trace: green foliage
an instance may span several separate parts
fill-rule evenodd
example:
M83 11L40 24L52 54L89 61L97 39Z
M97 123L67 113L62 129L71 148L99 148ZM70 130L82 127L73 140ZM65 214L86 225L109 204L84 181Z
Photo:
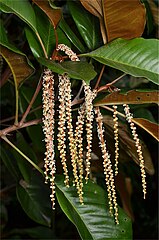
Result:
M109 239L126 239L124 238L132 239L131 224L130 220L120 208L119 215L119 219L120 225L116 225L111 217L108 208L108 204L106 208L107 201L104 190L96 184L91 182L84 186L84 194L85 192L84 201L84 205L80 206L77 199L77 195L75 189L72 187L68 188L67 189L63 183L63 179L58 176L56 180L57 192L57 198L61 207L70 220L74 223L77 228L82 239L89 239L91 240L96 239L100 240Z
M60 1L0 0L1 17L0 22L0 37L1 53L0 64L1 106L2 112L0 122L1 127L0 136L3 144L0 148L2 176L1 180L2 192L2 205L0 213L2 220L2 238L15 239L91 239L95 240L114 239L132 239L132 228L133 210L135 217L134 230L133 234L135 239L146 238L155 238L157 229L157 213L152 208L158 204L155 202L157 189L156 176L148 176L148 195L150 191L153 197L149 196L144 205L141 199L140 179L138 167L135 163L139 164L135 145L123 119L123 109L119 106L125 103L130 104L135 117L134 122L139 128L139 134L143 141L143 153L145 160L145 168L150 175L154 175L156 161L155 149L158 138L157 112L158 94L157 87L159 76L159 67L158 54L159 42L155 25L156 14L149 1L144 1L147 11L147 23L144 32L145 20L145 7L140 1L135 0L133 7L131 2L118 1L114 6L110 0L106 5L106 0L98 1ZM96 124L93 124L93 148L91 176L97 183L90 181L86 186L84 183L84 205L81 206L74 186L68 188L64 186L60 160L57 145L57 137L55 137L55 157L57 166L56 187L56 211L51 211L50 188L44 182L43 171L45 147L41 121L42 117L42 74L44 68L50 68L55 74L55 136L57 136L59 103L58 94L58 74L67 73L71 79L72 87L72 113L74 127L76 124L77 110L83 99L84 93L81 87L83 79L93 90L95 86L99 93L94 101L94 107L107 107L101 111L104 117L103 121L106 129L106 137L109 151L114 159L113 119L111 111L114 104L118 106L120 124L119 125L120 152L119 164L120 176L116 178L118 193L117 197L119 205L119 225L115 224L113 218L109 213L108 201L105 187L101 155L96 134ZM63 43L73 49L78 55L81 61L71 62L65 54L55 50L59 43ZM18 199L27 222L18 219L15 211ZM70 178L72 178L70 162L68 158ZM83 142L85 147L86 134L84 131ZM16 216L16 221L12 221L12 214ZM121 185L121 174L124 180ZM149 207L154 214L148 212ZM141 226L141 231L136 226Z
M25 22L36 32L37 30L36 19L34 11L30 3L26 0L22 0L18 1L18 5L17 2L8 0L2 0L0 1L1 5L0 6L1 10L7 13L13 13L15 14Z
M92 64L85 62L70 62L56 63L55 61L49 60L42 58L38 58L38 60L39 62L53 71L60 74L67 73L69 74L67 75L71 78L82 80L84 80L87 82L88 82L93 79L96 75L96 72L95 72L93 67Z
M158 54L157 50L159 47L159 41L156 39L149 39L135 38L137 39L129 40L119 39L115 40L107 45L103 46L100 48L88 54L84 54L84 56L92 57L93 58L98 61L111 67L116 68L124 72L132 75L138 77L145 77L157 84L159 84L158 80L159 78L159 65Z
M35 221L43 225L47 226L51 226L51 215L52 213L50 209L51 205L49 197L48 190L43 181L39 176L32 174L31 180L28 182L21 180L17 186L17 197L22 207L28 216L34 220Z

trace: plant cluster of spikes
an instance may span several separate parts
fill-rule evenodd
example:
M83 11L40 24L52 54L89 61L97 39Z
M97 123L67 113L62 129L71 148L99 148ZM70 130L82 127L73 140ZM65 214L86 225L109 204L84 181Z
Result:
M94 110L93 101L97 94L97 90L91 90L91 87L83 81L82 86L84 90L84 103L79 107L75 130L72 123L71 98L71 83L70 79L66 73L57 76L59 80L58 87L58 93L59 107L58 111L59 115L58 126L58 133L57 137L59 154L61 161L65 178L64 182L67 188L70 186L70 181L67 161L68 151L71 159L71 163L73 171L73 183L77 190L80 203L84 205L83 194L84 175L86 184L89 178L92 147L92 131L94 118L96 120L98 136L103 159L103 165L108 195L110 214L114 216L116 224L118 224L118 211L115 186L115 177L118 173L119 145L118 136L118 127L117 106L113 106L114 114L113 112L115 148L115 171L114 173L109 153L106 146L106 141L104 138L104 131L102 119L103 118L99 108L97 106ZM46 149L44 163L45 171L45 182L50 183L51 193L52 208L55 209L55 179L56 167L54 139L55 111L54 82L54 75L52 71L45 68L43 76L43 129L45 138ZM141 146L133 121L132 122L133 117L127 104L123 105L126 117L132 131L133 138L135 142L139 159L141 172L144 197L145 199L146 191L146 183L145 179L146 177ZM68 47L63 44L59 44L56 50L65 52L72 61L80 61L76 54ZM87 144L86 149L86 153L84 156L83 137L84 128L86 132L86 140ZM69 146L69 151L67 148L67 142Z

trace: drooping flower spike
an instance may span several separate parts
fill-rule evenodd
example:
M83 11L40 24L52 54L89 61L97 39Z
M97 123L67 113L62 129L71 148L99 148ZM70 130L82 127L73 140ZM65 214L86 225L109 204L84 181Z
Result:
M68 173L67 162L68 151L66 146L68 138L69 151L73 173L74 180L73 181L78 193L80 203L83 204L83 176L85 171L85 180L88 181L90 173L90 169L92 146L92 141L93 135L92 131L93 127L94 113L93 101L97 93L96 89L92 91L90 86L83 81L84 94L85 94L84 102L79 108L78 113L75 130L74 131L72 120L71 97L71 81L67 74L65 73L61 75L58 75L59 79L59 94L58 98L59 102L59 108L58 133L57 137L58 143L58 148L65 178L64 183L69 188L70 178ZM45 183L50 182L52 207L55 210L55 175L56 171L54 145L54 128L55 122L54 117L55 113L54 84L54 76L51 70L45 68L43 78L43 129L45 138L46 149L44 163L45 171ZM96 120L99 143L101 149L103 161L103 165L108 195L110 214L115 216L115 221L118 225L118 210L113 169L109 154L104 137L104 131L102 119L103 118L98 107L95 111L97 116ZM123 104L127 120L129 122L135 144L136 145L139 158L141 173L144 198L146 194L146 176L143 159L141 145L132 119L133 117L127 104ZM113 106L114 135L115 143L115 175L119 174L118 173L119 146L118 135L118 127L117 106ZM70 48L63 44L59 44L57 50L58 51L64 51L72 61L80 61L77 56ZM86 130L86 145L85 170L84 167L84 157L83 136L84 126Z
M141 146L139 138L137 133L136 132L136 128L133 121L132 122L133 116L133 115L134 114L130 113L130 109L128 105L126 104L123 105L126 117L127 120L130 125L130 126L132 133L133 138L135 142L135 145L137 149L137 153L139 158L139 162L141 174L142 182L143 193L144 195L144 200L146 197L146 176L145 167L142 151L142 146Z
M118 165L119 151L119 147L118 132L118 121L117 110L117 106L113 105L113 109L114 111L113 115L114 127L114 132L115 148L115 177L118 173Z
M114 215L116 224L119 224L118 217L118 209L116 195L115 185L113 172L112 165L110 159L110 155L107 150L106 143L106 142L104 139L104 132L102 119L103 119L102 115L100 112L99 108L96 108L95 112L97 116L96 119L97 125L97 129L99 141L99 145L101 149L103 161L103 165L105 177L105 180L107 188L108 195L109 205L110 214L112 215L114 209Z
M47 183L49 179L50 181L50 187L52 191L51 195L50 195L52 203L52 207L54 210L55 202L55 182L54 184L56 168L55 163L54 143L54 105L55 107L54 100L54 76L51 70L47 69L44 70L43 81L43 125L44 123L43 131L45 136L45 140L46 148L45 157L44 162L45 160L44 168L45 166L45 173L44 171L45 177L45 183Z

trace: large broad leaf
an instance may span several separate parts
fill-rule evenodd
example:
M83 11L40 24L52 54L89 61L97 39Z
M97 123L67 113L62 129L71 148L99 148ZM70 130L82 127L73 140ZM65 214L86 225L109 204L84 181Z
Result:
M51 215L52 213L51 208L51 204L49 196L49 188L45 185L41 176L37 175L32 175L32 180L28 183L23 180L21 180L19 185L17 187L17 196L20 203L23 209L29 217L40 224L50 227L51 223Z
M90 53L82 54L82 56L86 56L91 57L100 62L111 67L118 69L124 72L132 75L138 77L144 77L157 84L158 84L159 74L159 61L158 54L159 44L159 40L155 39L151 39L135 38L137 39L129 40L119 39L115 40L112 42Z
M81 53L85 52L85 48L81 42L76 35L71 29L64 19L62 18L59 24L59 26L70 41L70 42L74 43L73 44Z
M35 35L33 30L28 27L26 27L25 30L26 37L29 44L30 48L32 52L35 57L44 57L44 53L38 40L37 36Z
M63 178L56 176L56 195L59 203L62 209L69 219L74 223L77 228L80 235L83 240L87 239L91 240L120 239L131 239L132 235L131 228L131 222L123 211L119 207L119 225L115 225L113 217L110 216L109 212L109 208L107 204L107 200L105 191L101 187L96 184L89 181L89 183L84 186L84 205L80 205L76 190L74 187L66 188L63 182Z
M54 29L51 22L49 20L45 13L35 5L34 7L35 15L36 13L37 28L40 36L42 40L47 53L49 57L51 57L54 49L55 49L56 45L56 40L55 36ZM30 28L26 27L28 28L25 28L26 36L30 47L35 57L43 57L44 55L40 44L37 37L34 32ZM69 46L71 45L70 42L66 36L63 32L59 27L57 27L58 43L62 43L67 45Z
M52 60L48 60L43 58L38 58L37 60L43 65L47 67L53 71L60 74L67 73L70 78L81 79L79 80L84 80L87 82L88 82L93 79L96 75L96 73L94 70L93 65L90 64L86 62L73 62L69 61L60 63L58 63Z
M20 54L18 54L12 51L5 47L2 47L1 45L1 53L4 58L8 64L12 72L14 79L16 88L17 88L19 84L23 81L29 76L33 73L33 68L29 66L28 62L27 61L25 56Z
M25 79L30 75L32 74L34 70L32 65L24 53L23 53L12 44L9 42L5 29L4 29L2 21L0 21L0 44L2 45L0 49L0 51L2 55L5 59L9 66L12 72L14 79L15 83L17 86Z
M45 0L32 0L36 5L42 9L49 18L51 22L55 29L56 29L57 26L61 18L62 13L60 8L53 9L49 4L49 2Z
M146 131L150 134L157 140L159 141L159 133L158 135L159 131L159 125L157 125L157 124L145 119L141 118L134 118L133 121L135 123Z
M16 1L6 0L0 0L0 9L5 12L8 13L13 13L15 14L29 25L35 32L37 31L36 22L35 14L31 5L28 0L20 0Z
M40 36L42 40L46 51L48 55L49 57L53 51L53 47L55 40L54 30L52 25L45 13L40 9L35 4L34 9L36 16L37 28ZM30 47L35 57L43 57L44 55L40 44L37 37L34 32L30 28L26 28L25 30L27 39Z
M28 0L20 0L16 1L6 0L0 0L0 9L5 12L8 13L13 13L15 14L30 26L34 32L35 32L41 46L43 50L45 56L47 59L47 53L44 46L37 29L36 17L33 9L31 5Z
M92 50L98 47L99 47L101 41L100 36L100 34L98 26L98 22L96 18L85 10L83 8L79 3L72 1L68 1L68 3L69 9L79 31L87 46L90 50Z
M115 0L117 1L107 0L93 0L95 1L87 0L80 0L84 7L93 14L99 18L101 27L101 30L104 42L105 43L117 38L122 38L129 39L141 36L144 30L145 22L145 10L144 6L139 0L127 1Z
M142 92L134 90L132 90L128 92L123 94L123 93L118 92L114 92L105 96L102 95L102 98L100 97L95 100L94 103L95 106L114 105L113 104L117 105L126 104L136 104L153 103L158 103L159 96L159 92L157 91L151 91Z

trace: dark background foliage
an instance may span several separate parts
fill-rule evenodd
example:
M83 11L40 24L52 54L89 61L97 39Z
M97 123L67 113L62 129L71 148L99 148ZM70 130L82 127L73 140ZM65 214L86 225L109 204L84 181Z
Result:
M63 212L57 201L55 212L51 211L48 215L52 222L50 227L41 223L49 220L34 221L26 214L21 205L23 205L22 189L16 189L17 181L22 177L25 179L34 179L33 174L38 180L37 186L42 186L48 197L49 193L49 188L43 185L43 179L31 168L29 164L26 164L22 175L19 169L23 168L23 158L12 149L5 142L1 140L1 157L3 161L1 161L1 176L0 180L1 188L0 196L1 202L1 239L81 239L76 228ZM154 166L155 172L152 176L147 174L147 199L143 201L140 174L138 165L134 161L122 162L120 165L122 172L131 182L127 189L131 192L131 205L134 216L133 229L133 239L158 239L158 155L157 151L158 147L156 140L141 128L137 128L140 137L146 144ZM19 114L22 115L33 94L39 80L42 70L37 61L33 56L26 38L24 27L25 24L16 16L12 14L6 14L1 12L0 15L3 21L9 37L10 41L16 45L21 51L27 55L37 71L27 80L23 84L20 89L19 102L20 100L20 110ZM9 136L26 155L38 162L39 166L42 166L43 162L45 148L43 140L42 127L40 123L39 125L13 132ZM4 59L0 58L0 72L3 77L1 81L1 117L0 124L2 129L13 124L14 117L4 122L3 119L12 117L15 113L15 102L14 104L15 94L13 80L10 69ZM133 89L141 89L157 90L156 85L141 77L139 82L137 78L126 75L121 81L116 84L117 87L126 91ZM157 114L158 110L155 104L141 104L137 105L130 105L135 117L142 117L156 123L158 119ZM143 36L146 39L158 37L158 27L155 22L154 12L150 8L148 1L144 0L144 2L147 7L147 22ZM65 1L55 1L56 5L63 8L64 15L65 19L73 31L80 40L85 49L88 49L73 20ZM103 164L99 163L92 166L93 177L96 177L97 183L105 190L104 176L101 169ZM106 67L100 85L108 83L120 75L120 71L112 69L111 67ZM31 120L42 115L41 107L27 116L27 120ZM59 38L65 43L71 46L70 42L63 33L59 31ZM33 110L41 105L41 91L33 106ZM79 81L73 81L73 93L75 96L79 88ZM41 204L45 203L49 200L39 193L38 199ZM108 145L110 141L110 152L114 152L111 147L112 137L112 133L107 133ZM99 25L96 30L99 32L99 45L94 47L95 48L102 46L102 38L100 32ZM101 69L101 65L98 62L94 63L96 69ZM43 16L44 13L37 7L35 7L36 11ZM119 205L122 207L121 195L118 195ZM109 111L103 111L103 114L110 115ZM96 79L92 81L92 86L95 86ZM50 208L50 203L48 203L46 211ZM97 141L95 140L94 144L97 149ZM59 166L58 174L62 174ZM75 46L73 48L79 53ZM157 1L154 2L157 6Z

